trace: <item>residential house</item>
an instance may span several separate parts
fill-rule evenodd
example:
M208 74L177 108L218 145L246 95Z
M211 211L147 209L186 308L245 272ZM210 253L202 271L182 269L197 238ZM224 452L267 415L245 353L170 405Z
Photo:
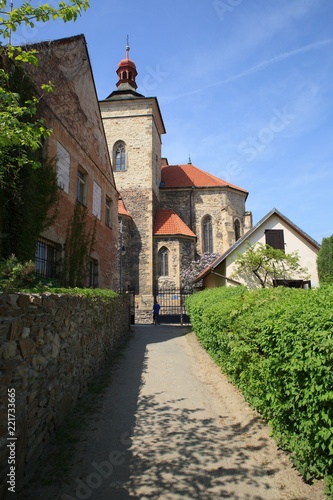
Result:
M195 283L202 283L203 288L208 288L220 286L234 286L242 283L250 288L255 288L260 286L259 282L250 276L246 279L234 278L235 262L239 254L244 254L247 250L249 245L255 245L256 243L267 244L274 248L280 249L289 254L297 251L300 259L300 266L308 270L310 282L306 282L306 286L318 286L319 283L317 271L317 257L320 246L317 242L302 230L289 219L275 208L274 208L247 232L233 245L201 273L196 278ZM293 286L300 287L305 285L298 275L294 275L293 279L277 281L275 285Z

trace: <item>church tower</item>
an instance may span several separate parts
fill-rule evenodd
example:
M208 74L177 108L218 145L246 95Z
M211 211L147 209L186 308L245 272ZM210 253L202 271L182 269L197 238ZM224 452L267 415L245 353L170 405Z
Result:
M156 97L145 97L137 91L136 77L138 73L135 64L129 57L130 49L127 42L125 58L120 61L116 71L118 78L116 89L104 100L99 102L117 188L128 213L132 217L131 238L131 247L122 249L130 254L130 276L123 273L124 279L120 286L122 290L131 289L135 291L136 301L136 317L138 322L147 320L151 315L153 300L153 272L154 268L153 243L153 231L155 214L158 208L159 198L159 189L161 178L161 136L166 133L158 102Z

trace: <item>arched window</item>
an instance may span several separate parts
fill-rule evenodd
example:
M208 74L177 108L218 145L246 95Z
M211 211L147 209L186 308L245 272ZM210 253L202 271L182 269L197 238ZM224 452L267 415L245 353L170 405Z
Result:
M169 272L168 259L169 261L169 252L167 248L163 247L159 250L158 255L158 256L159 276L168 276Z
M237 218L234 222L235 241L237 241L240 237L240 222Z
M122 77L124 79L128 78L127 77L127 74L124 70Z
M123 142L122 142L120 142L116 144L114 152L114 170L117 171L125 171L126 169L125 145Z
M213 243L212 224L212 220L211 216L207 215L208 216L205 216L202 223L203 241L203 253L207 252L212 253L213 251Z

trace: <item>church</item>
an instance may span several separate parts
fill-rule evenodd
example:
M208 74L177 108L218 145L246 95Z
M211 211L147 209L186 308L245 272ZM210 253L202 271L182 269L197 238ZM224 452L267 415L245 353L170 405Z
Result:
M249 192L208 173L192 164L190 158L187 164L169 165L167 159L162 156L162 137L166 131L157 97L145 97L137 91L136 77L138 73L135 64L129 57L129 46L127 46L125 58L120 61L117 69L118 81L115 88L106 99L99 102L116 185L119 195L118 205L119 227L119 290L124 291L132 290L135 295L135 321L141 323L151 323L154 298L160 298L165 290L178 291L181 286L180 272L189 267L190 263L204 253L223 253L252 227L252 216L244 207Z

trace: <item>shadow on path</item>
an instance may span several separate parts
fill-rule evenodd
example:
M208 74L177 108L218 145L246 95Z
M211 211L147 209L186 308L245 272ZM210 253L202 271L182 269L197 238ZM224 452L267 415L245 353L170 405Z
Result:
M221 405L197 377L195 361L185 349L183 336L191 331L191 327L149 326L136 325L132 330L131 337L121 357L116 360L110 384L102 396L101 408L92 415L73 459L71 469L66 477L60 477L57 487L40 487L32 491L23 492L22 499L83 500L168 499L172 500L180 498L210 500L216 498L231 498L235 500L276 500L281 497L273 480L278 471L277 465L270 465L266 452L267 439L261 433L262 421L253 414L236 417Z

